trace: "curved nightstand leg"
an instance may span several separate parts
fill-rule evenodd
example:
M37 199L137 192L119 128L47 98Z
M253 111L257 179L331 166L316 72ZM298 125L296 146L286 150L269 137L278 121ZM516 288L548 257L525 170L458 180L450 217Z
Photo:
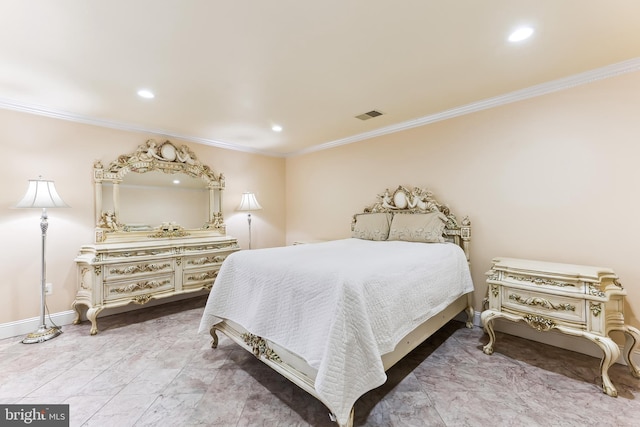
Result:
M488 355L492 354L494 350L493 348L495 341L495 333L493 327L493 321L495 317L498 313L488 310L484 310L481 315L481 321L483 325L485 331L489 336L489 341L483 348L483 352Z
M87 311L86 315L88 320L90 320L91 324L90 335L95 335L98 333L97 322L97 318L98 314L102 311L103 307L90 307Z
M620 354L620 350L617 344L608 338L597 337L590 335L585 335L585 337L596 343L603 351L604 355L600 363L602 382L602 388L604 393L613 397L617 397L617 390L609 378L608 371L618 358Z
M622 331L625 335L625 345L623 355L625 361L632 375L637 378L640 378L640 369L633 359L633 354L640 344L640 331L634 327L625 325L623 327L612 330L618 330Z

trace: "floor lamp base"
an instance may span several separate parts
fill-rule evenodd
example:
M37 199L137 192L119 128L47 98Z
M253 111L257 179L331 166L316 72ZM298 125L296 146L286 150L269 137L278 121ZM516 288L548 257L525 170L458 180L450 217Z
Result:
M38 330L27 335L22 341L22 343L26 344L41 343L52 339L63 333L59 327L46 327L46 325L42 325Z

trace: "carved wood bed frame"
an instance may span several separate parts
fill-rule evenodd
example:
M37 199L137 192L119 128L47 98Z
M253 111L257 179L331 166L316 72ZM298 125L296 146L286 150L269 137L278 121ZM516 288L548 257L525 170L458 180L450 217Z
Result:
M211 348L217 348L218 342L217 330L222 332L239 346L252 353L264 363L316 398L331 410L329 404L316 392L314 385L317 371L306 363L303 358L270 341L249 333L241 326L229 320L225 320L212 326L210 332L213 339ZM378 196L378 201L364 209L364 213L388 212L395 213L412 213L441 212L448 218L443 235L446 241L459 245L463 250L469 263L470 220L466 216L460 223L447 206L434 199L432 192L418 187L411 189L401 186L392 192L388 190ZM440 312L433 316L402 338L394 350L381 356L385 372L447 323L463 311L467 314L466 327L472 328L474 315L473 302L473 291L460 297ZM348 422L343 427L353 427L354 411L352 406ZM335 421L335 416L330 413L331 419Z

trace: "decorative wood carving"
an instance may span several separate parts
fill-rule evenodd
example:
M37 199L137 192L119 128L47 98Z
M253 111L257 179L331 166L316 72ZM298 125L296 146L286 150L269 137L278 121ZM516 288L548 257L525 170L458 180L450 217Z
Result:
M399 186L391 193L388 188L382 193L377 195L377 201L372 205L365 207L364 213L416 213L439 212L443 214L447 217L447 222L445 226L444 235L445 239L452 241L462 247L468 260L470 259L469 247L469 243L471 235L471 223L467 215L459 222L455 215L451 211L448 205L442 203L435 198L432 192L424 188L416 187L410 189L403 186ZM352 220L352 231L356 221L357 213Z
M90 335L98 333L97 318L102 309L120 307L130 304L145 304L152 299L160 299L210 290L224 258L240 249L235 238L227 236L222 213L222 192L225 186L224 176L203 164L187 146L178 147L167 140L160 144L151 138L130 154L122 155L105 167L100 161L94 163L95 210L96 216L95 242L82 247L77 259L78 290L72 306L76 312L75 324L80 323L86 306L86 317L91 323ZM148 222L160 225L126 225L121 223L119 216L122 199L137 202L131 210L147 207L142 217L163 211L163 202L168 201L186 211L192 209L202 213L202 223L196 215L196 227L205 222L203 228L189 229L158 216ZM176 203L175 188L169 191L157 184L156 178L137 180L145 184L138 186L137 193L129 193L129 199L122 198L123 180L128 173L143 173L157 171L168 174L180 174L201 180L183 187L196 192L195 206ZM140 202L131 194L146 196L148 191L158 194L160 198L140 197ZM111 189L112 195L103 199L103 187ZM114 211L105 210L106 205Z
M209 190L210 196L210 210L209 215L201 229L210 231L220 235L225 235L226 231L223 215L220 209L221 203L221 192L225 187L225 176L221 173L217 173L208 166L200 162L194 152L185 145L178 147L169 141L159 143L150 138L146 143L141 145L132 153L121 155L105 167L99 160L94 163L94 181L96 185L96 224L95 239L96 243L102 242L109 239L112 235L126 233L131 236L136 235L139 230L125 224L119 219L117 186L122 183L125 176L130 172L143 173L154 171L159 171L169 174L184 174L191 177L201 179ZM143 233L135 237L142 238L167 238L186 237L196 233L177 224L166 223L161 225L152 233ZM114 211L102 209L102 183L114 183ZM215 203L217 208L213 209Z

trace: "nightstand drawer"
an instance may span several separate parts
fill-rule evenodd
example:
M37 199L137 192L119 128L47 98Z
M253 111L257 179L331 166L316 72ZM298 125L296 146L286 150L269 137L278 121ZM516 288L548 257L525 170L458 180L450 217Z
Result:
M535 314L555 319L584 324L586 323L585 306L584 300L580 299L524 290L504 287L502 294L502 306L505 311L512 310L517 313L526 313Z
M568 293L573 293L582 294L586 293L587 285L582 281L573 279L553 277L545 277L541 275L536 275L513 272L500 271L499 273L498 280L504 281L504 284L511 284L536 288L542 291L556 291L556 290Z

